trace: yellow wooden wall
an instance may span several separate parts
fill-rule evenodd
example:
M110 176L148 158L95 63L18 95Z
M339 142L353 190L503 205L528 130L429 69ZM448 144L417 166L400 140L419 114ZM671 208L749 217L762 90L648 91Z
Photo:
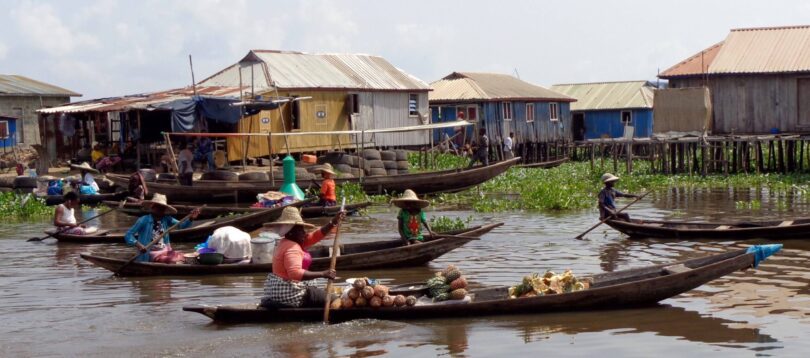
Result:
M301 126L300 130L291 130L291 104L285 104L275 110L263 111L256 115L243 118L238 125L239 132L246 133L267 133L268 125L262 123L262 118L270 119L269 128L273 133L283 133L285 128L290 132L308 132L349 130L349 125L346 106L347 92L312 92L280 92L279 96L286 96L313 97L309 99L299 101L300 108ZM294 136L288 137L290 153L334 149L340 147L352 146L351 137L347 135L338 136L332 135L319 135L315 136ZM241 159L243 155L243 148L247 148L248 157L268 156L268 142L266 137L253 137L249 138L228 138L228 161L236 161ZM287 153L284 137L274 136L272 140L272 153ZM316 117L316 111L326 109L325 120ZM281 118L282 110L285 123L282 127Z

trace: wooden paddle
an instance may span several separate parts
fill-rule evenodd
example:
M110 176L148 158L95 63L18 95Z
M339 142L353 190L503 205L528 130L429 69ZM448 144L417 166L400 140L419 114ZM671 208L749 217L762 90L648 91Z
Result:
M630 203L623 207L619 210L603 219L598 223L587 230L581 234L574 238L580 240L587 234L599 226L612 218L617 214L623 211L643 198L651 192L648 192L643 194Z
M325 302L323 322L327 325L329 322L329 315L332 301L331 294L333 283L333 279L328 279L326 287L326 298ZM330 270L335 270L336 266L337 254L339 247L338 240L339 242L340 227L341 221L339 221L336 226L335 231L335 237L333 241L332 251L330 265ZM341 208L340 212L342 212L345 208L346 199L345 196L342 200Z
M463 236L459 235L439 234L432 234L434 235L430 235L430 237L435 238L443 238L454 239L473 240L480 240L480 238L478 237Z
M191 212L175 224L170 227L166 230L160 235L156 238L151 241L145 248L145 253L148 253L149 249L155 244L163 239L167 234L175 229L180 225L189 219L194 211L193 209ZM139 252L117 269L114 273L117 275L125 268L137 259L142 253ZM205 204L198 208L201 209L205 208L208 204Z
M117 207L112 208L100 214L87 219L80 222L76 225L81 225L95 219L103 216L109 213L117 210L123 208L126 201L122 200ZM73 228L71 227L66 227L66 228L50 234L44 237L40 238L30 238L25 241L31 242L34 241L41 241L53 237L66 231Z

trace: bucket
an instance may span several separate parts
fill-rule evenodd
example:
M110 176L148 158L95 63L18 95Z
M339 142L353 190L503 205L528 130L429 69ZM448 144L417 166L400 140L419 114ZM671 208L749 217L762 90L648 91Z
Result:
M277 234L269 232L262 232L259 237L251 239L252 261L255 264L267 264L272 263L276 242L280 238Z

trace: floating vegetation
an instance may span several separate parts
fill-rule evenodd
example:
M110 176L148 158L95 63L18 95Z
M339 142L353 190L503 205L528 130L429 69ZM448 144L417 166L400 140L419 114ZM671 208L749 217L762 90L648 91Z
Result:
M4 219L10 219L14 220L25 219L40 218L49 216L53 213L53 209L47 206L44 199L36 197L30 194L20 194L9 192L0 192L0 216Z
M469 216L465 219L463 219L458 217L454 218L450 218L445 216L434 216L429 220L429 224L431 228L434 232L443 232L463 229L467 227L473 220L472 216Z
M761 208L761 201L757 200L752 200L750 201L736 201L735 204L735 208L739 210L745 209L750 210L760 210Z

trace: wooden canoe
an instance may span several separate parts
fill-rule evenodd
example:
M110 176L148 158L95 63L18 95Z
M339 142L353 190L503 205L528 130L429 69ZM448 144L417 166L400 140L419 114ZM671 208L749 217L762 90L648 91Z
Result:
M95 205L101 203L105 201L111 201L115 202L116 207L119 203L115 200L122 200L127 196L126 192L117 192L115 193L106 193L90 195L80 195L79 198L81 204L88 205ZM48 206L63 204L65 198L61 195L46 195L39 198L44 198Z
M547 169L556 167L570 160L566 157L567 158L563 158L544 162L532 163L522 164L516 165L516 167L523 168L532 168Z
M199 220L210 219L225 216L232 214L242 214L268 210L270 209L262 208L241 207L233 206L206 206L200 212ZM304 218L313 218L327 216L333 216L340 210L340 206L327 207L314 206L310 207L301 207L301 213ZM124 207L117 210L125 214L137 216L144 215L147 211L144 210L142 205L135 203L125 203ZM171 205L178 210L177 217L184 217L198 205L175 204ZM360 203L347 204L345 209L349 215L354 213L371 205L371 202L362 202ZM103 204L110 207L118 207L119 202L113 201L105 201Z
M350 270L407 267L425 264L465 244L471 240L456 238L443 238L428 240L424 243L413 245L404 245L400 238L379 241L339 245L341 254L337 259L337 269ZM217 265L148 263L133 262L117 274L124 276L148 276L211 275L234 274L263 273L272 272L272 264L223 264ZM314 258L310 270L326 270L330 263L329 246L317 245L308 250ZM96 265L114 272L119 269L126 260L92 255L88 253L81 253L82 258ZM446 234L479 237L504 224L497 223L444 233Z
M521 159L517 157L512 159L492 164L488 166L479 166L468 169L462 169L384 176L371 176L360 178L343 178L335 179L337 184L352 182L362 184L366 193L373 194L400 193L410 188L421 195L428 194L450 192L457 192L485 182L499 175L517 163ZM170 202L199 202L203 199L207 202L254 202L257 194L273 190L278 190L282 182L278 179L275 184L268 181L243 181L235 182L198 180L191 186L184 186L174 183L164 183L152 182L146 183L149 191L163 194L167 196ZM117 185L123 188L127 186L129 177L125 175L110 174L106 176ZM297 182L301 188L306 188L311 184L311 180L302 180Z
M634 220L630 222L615 220L610 220L606 222L611 227L633 238L691 239L699 238L714 239L772 239L776 240L787 239L805 239L810 237L810 218L800 218L787 220L721 223L695 223L676 221Z
M646 306L691 290L711 281L736 271L747 269L755 264L755 256L744 249L715 255L673 263L599 274L589 277L591 287L585 290L568 293L513 299L507 298L508 286L470 290L474 297L472 302L465 304L435 305L419 305L411 307L373 309L368 307L336 310L330 311L330 320L336 322L366 318L394 320L447 317L464 317L509 314L531 314L583 310L599 310ZM226 306L185 306L182 310L200 313L216 321L233 323L252 322L318 321L323 319L323 308L296 308L272 310L261 308L254 304Z
M232 226L244 231L252 231L261 227L264 223L272 221L279 217L284 207L280 207L263 211L209 220L196 220L190 228L174 230L169 235L171 242L202 242L216 229L227 226ZM53 237L60 243L76 243L80 244L99 243L124 243L124 237L128 228L100 230L96 233L87 235L55 234ZM307 201L303 201L287 205L298 207L302 206Z

